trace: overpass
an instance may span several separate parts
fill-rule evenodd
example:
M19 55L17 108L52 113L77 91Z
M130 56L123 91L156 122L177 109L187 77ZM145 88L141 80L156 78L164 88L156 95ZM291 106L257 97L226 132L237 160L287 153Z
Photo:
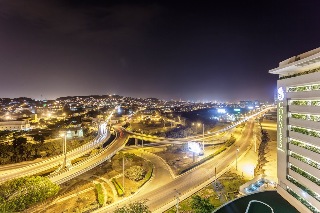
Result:
M109 159L124 147L130 137L157 143L161 143L182 144L191 141L202 141L203 135L184 138L169 138L159 137L128 131L121 127L115 127L117 135L110 145L94 155L89 157L88 158L73 165L68 169L66 168L56 173L49 175L50 179L57 184L61 184L99 165ZM50 169L59 166L63 160L63 154L55 157L33 164L17 169L8 171L9 172L0 175L0 183L12 179L29 175L33 175ZM96 139L91 143L86 144L78 148L67 153L67 158L70 160L75 159L88 153L93 149L96 148L107 141L110 135L106 131L106 134L98 135ZM204 139L208 139L219 133L225 132L245 122L254 117L266 112L272 108L270 107L249 116L240 121L212 133L204 135ZM109 118L111 118L110 114Z
M64 161L65 155L61 154L36 163L30 164L26 166L23 166L19 168L7 170L2 171L0 175L0 183L16 178L33 175L46 171L59 166ZM114 113L114 109L108 117L105 122L101 123L99 127L98 136L91 141L81 146L66 153L66 156L69 162L91 152L92 150L101 146L110 138L110 132L106 128L108 122Z
M103 149L99 152L94 155L91 156L84 160L77 162L79 163L73 164L71 168L66 168L62 170L57 173L52 174L48 176L51 181L57 184L61 184L75 177L88 171L106 161L110 159L119 151L125 146L128 140L129 139L127 134L126 133L122 131L122 127L118 127L116 130L116 137L107 147Z
M250 119L260 115L273 108L275 107L269 107L267 108L262 110L256 113L246 117L245 118L234 123L222 129L209 133L202 135L193 136L182 138L171 138L159 137L151 135L144 134L125 130L129 135L130 138L133 138L142 140L156 143L173 144L182 144L187 143L191 141L197 141L201 142L204 141L204 144L213 144L222 143L220 142L215 142L213 141L214 137L221 133L222 133L234 128L239 125L243 123L244 123Z

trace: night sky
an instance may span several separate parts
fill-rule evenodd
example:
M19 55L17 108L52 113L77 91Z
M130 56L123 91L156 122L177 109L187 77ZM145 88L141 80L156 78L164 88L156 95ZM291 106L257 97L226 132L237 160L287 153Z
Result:
M37 99L41 98L52 99L66 95L116 94L135 97L154 97L165 99L238 101L244 99L272 100L278 76L269 74L268 70L277 67L279 62L293 56L319 47L320 35L320 0L298 1L294 0L260 1L153 1L86 1L76 0L72 1L28 0L0 0L0 97L18 97L25 96Z

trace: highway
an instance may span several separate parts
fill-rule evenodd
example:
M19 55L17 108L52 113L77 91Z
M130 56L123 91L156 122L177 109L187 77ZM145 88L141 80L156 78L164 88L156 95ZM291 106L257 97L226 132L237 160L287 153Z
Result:
M116 138L105 148L100 152L94 155L89 157L86 159L75 164L69 169L65 169L62 171L52 175L48 176L52 182L59 184L61 184L79 175L84 173L89 170L99 165L109 159L124 147L127 142L128 138L128 136L123 132L123 128L121 127L115 127L117 134Z
M152 142L171 143L185 143L191 140L199 139L201 136L190 137L181 139L163 138L159 138L152 136L135 133L126 131L122 128L118 127L117 131L119 135L109 146L102 151L93 156L87 157L89 158L74 165L69 169L65 169L58 173L50 176L51 180L56 183L60 184L87 171L91 169L108 159L112 157L118 151L125 146L125 144L130 137L135 138L144 139ZM58 166L60 165L63 160L64 155L60 155L34 164L32 164L16 169L3 171L0 175L0 183L8 180L24 176L36 174ZM67 157L69 161L77 158L89 152L93 149L99 146L107 141L109 134L104 134L99 136L92 142L84 145L78 148L67 153ZM254 117L264 112L269 109L266 109L253 115L247 117L243 120L239 121L234 124L217 131L209 135L204 136L207 137L211 137L215 134L224 132L229 130L235 127L240 124L245 122L249 119Z
M208 134L192 136L184 138L171 138L159 137L151 135L148 135L140 133L129 131L126 130L130 137L139 139L151 142L160 143L161 143L181 144L186 143L192 141L197 141L201 142L203 139L205 144L213 144L222 143L219 141L214 141L218 133L219 134L225 132L234 128L235 127L248 121L248 120L260 115L260 114L264 113L274 107L270 107L256 113L246 117L245 118L234 123L228 126L221 129Z
M183 196L187 197L196 192L196 187L202 184L210 179L210 182L214 180L215 167L218 173L222 171L235 161L236 151L239 148L238 154L239 156L245 152L252 141L251 139L253 134L254 122L249 120L240 138L230 147L225 151L220 154L216 157L182 175L178 176L170 182L161 186L156 185L151 182L146 190L142 190L135 196L130 198L130 202L145 200L148 200L146 204L147 204L152 212L162 212L168 208L164 206L170 203L175 202L176 196L183 197ZM97 210L96 212L113 212L117 205L112 205ZM127 202L122 202L118 204L119 206L129 203Z
M65 155L60 155L35 163L24 166L22 163L22 167L13 169L12 168L7 166L6 168L10 168L10 170L3 170L0 175L0 183L4 182L8 180L20 177L37 174L55 167L57 167L63 162L64 156ZM108 134L98 136L92 141L71 151L67 152L67 159L70 161L74 159L78 158L90 152L91 152L91 150L100 146L108 140L110 136L110 134L106 133Z
M62 164L65 156L62 154L39 162L23 163L11 165L7 165L0 168L0 183L4 182L8 180L25 176L34 175L51 169L57 167ZM104 123L100 124L99 127L98 136L93 140L81 146L66 153L67 159L69 162L84 155L91 152L94 149L102 145L109 139L110 135L109 131L106 128L107 124L110 120L116 108L109 113L109 115Z

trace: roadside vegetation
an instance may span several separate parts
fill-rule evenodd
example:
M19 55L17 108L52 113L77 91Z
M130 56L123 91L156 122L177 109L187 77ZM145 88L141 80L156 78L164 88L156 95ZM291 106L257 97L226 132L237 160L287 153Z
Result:
M18 212L22 211L36 203L44 201L48 198L52 197L56 195L60 189L59 186L51 182L48 178L37 176L33 176L29 177L25 177L12 180L6 182L0 185L0 212Z
M148 207L145 203L147 201L137 202L131 203L120 208L118 208L113 212L116 213L151 213L151 212Z
M179 212L185 213L189 212L196 213L210 213L225 203L236 198L239 194L239 187L247 181L243 177L231 172L227 172L219 178L217 181L210 184L193 195L179 203ZM172 207L164 213L172 213L177 212L177 206Z
M130 153L119 153L113 157L110 161L105 162L94 169L87 172L61 185L61 189L55 197L56 203L49 200L44 202L36 209L32 209L32 212L37 213L68 212L90 212L97 209L106 204L110 204L121 197L128 196L135 192L147 182L152 177L153 169L153 164L134 154ZM122 166L123 160L124 156L125 167L125 171L132 171L133 173L124 178L125 185L123 186ZM144 206L135 204L132 206L127 206L126 210L130 209L131 207ZM128 177L132 177L139 179L137 181L129 179ZM143 177L141 180L141 172L143 170ZM129 211L121 211L125 213Z

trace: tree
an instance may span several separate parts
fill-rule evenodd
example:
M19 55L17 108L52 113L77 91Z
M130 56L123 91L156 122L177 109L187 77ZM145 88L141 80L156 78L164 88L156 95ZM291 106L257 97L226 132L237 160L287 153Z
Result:
M197 213L210 213L214 210L214 206L210 203L209 199L203 198L198 195L196 195L192 197L191 206L194 212Z
M125 170L125 177L129 178L131 180L137 181L142 180L145 176L146 172L144 168L140 166L134 166L130 167L131 168Z
M126 205L120 208L118 208L113 212L116 213L151 213L148 206L144 203L146 203L146 201L136 201L138 202L130 203L129 206Z
M45 140L45 137L41 134L37 134L33 136L33 139L41 144L43 144Z
M27 143L27 139L22 137L17 137L19 138L15 138L13 141L13 145L14 149L21 146L26 144Z
M26 151L25 146L26 148L27 140L27 139L22 137L18 137L13 140L14 155L15 160L17 161L21 160L24 155Z
M32 204L43 201L48 198L53 196L57 194L60 189L59 186L51 182L48 178L44 177L36 176L29 177L24 177L8 181L0 185L0 212L20 212L32 205Z

